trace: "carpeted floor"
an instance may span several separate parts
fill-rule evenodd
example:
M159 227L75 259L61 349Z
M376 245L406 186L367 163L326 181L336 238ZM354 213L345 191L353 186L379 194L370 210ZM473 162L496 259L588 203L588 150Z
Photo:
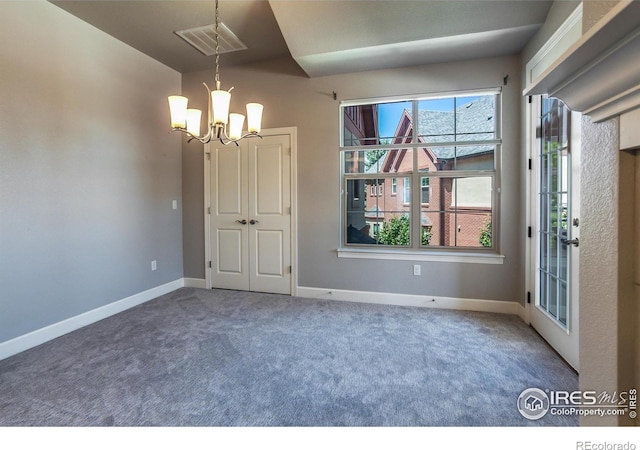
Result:
M0 426L483 426L578 425L577 417L546 416L536 422L523 418L516 408L517 397L528 387L571 391L577 389L577 376L535 333L515 316L303 299L279 295L184 288L0 362Z

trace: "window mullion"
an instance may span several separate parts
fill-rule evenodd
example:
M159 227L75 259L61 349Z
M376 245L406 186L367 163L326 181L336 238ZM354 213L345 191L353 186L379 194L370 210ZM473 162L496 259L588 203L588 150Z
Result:
M418 158L420 150L417 146L413 148L413 167L411 173L411 248L420 249L420 227L422 211L422 203L420 197L422 190L420 186L420 172L418 169ZM418 101L414 100L412 105L413 125L413 130L412 143L418 144L418 130L419 126L418 111Z

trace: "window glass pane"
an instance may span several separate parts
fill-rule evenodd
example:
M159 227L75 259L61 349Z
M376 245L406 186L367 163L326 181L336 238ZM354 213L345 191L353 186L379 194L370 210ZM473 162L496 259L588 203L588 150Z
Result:
M393 144L399 144L407 142L411 142L411 137L413 136L412 101L401 101L403 102L386 103L377 105L379 114L378 119L378 124L380 140L380 145Z
M418 134L419 141L428 143L466 141L490 140L495 139L496 124L495 115L496 95L484 95L480 96L456 97L418 101L418 113L419 117Z
M455 141L455 98L445 98L443 99L423 100L418 103L418 117L419 115L418 135L422 142L448 142Z
M409 246L410 226L410 203L404 204L402 196L391 196L392 177L376 179L353 179L347 180L346 205L346 244L371 244ZM410 182L410 178L400 178L396 181L404 187L406 179Z
M492 214L492 177L461 177L457 178L441 177L430 177L429 182L429 203L421 206L422 245L451 247L494 248L494 241L491 218ZM425 243L424 232L429 231L429 242Z
M467 141L490 140L495 139L496 122L495 117L495 105L496 95L489 96L467 97L457 98L456 121L456 141Z
M375 123L377 116L377 109L376 105L360 105L358 106L349 106L343 108L343 121L344 129L343 146L379 145Z
M343 107L343 119L344 129L343 146L355 146L376 145L395 144L411 141L412 131L412 101L401 101L390 103L374 104Z
M344 165L344 174L401 173L410 173L413 169L413 153L411 149L397 149L389 150L377 149L379 150L343 151Z
M466 145L464 146L451 146L433 147L425 149L433 164L435 170L494 170L495 162L496 145Z

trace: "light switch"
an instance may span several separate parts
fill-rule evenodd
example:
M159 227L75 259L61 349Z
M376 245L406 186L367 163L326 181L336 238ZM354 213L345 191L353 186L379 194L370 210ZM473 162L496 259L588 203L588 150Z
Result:
M177 200L173 200L172 203L172 209L175 210L177 209Z

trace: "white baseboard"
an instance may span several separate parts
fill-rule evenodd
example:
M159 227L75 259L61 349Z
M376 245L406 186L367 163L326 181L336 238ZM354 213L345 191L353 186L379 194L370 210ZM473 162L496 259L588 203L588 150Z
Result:
M184 286L185 281L183 278L164 284L86 312L4 342L0 343L0 360L37 346L51 340L78 329L126 310L133 307L180 288Z
M193 278L184 278L184 287L199 288L206 289L206 281L205 279Z
M515 302L475 299L442 297L434 296L358 291L304 287L298 286L297 291L298 297L318 298L330 300L392 305L460 310L477 311L520 315L519 312L520 304Z
M517 303L517 313L520 318L528 325L530 324L529 316L529 312L526 306L519 303Z

